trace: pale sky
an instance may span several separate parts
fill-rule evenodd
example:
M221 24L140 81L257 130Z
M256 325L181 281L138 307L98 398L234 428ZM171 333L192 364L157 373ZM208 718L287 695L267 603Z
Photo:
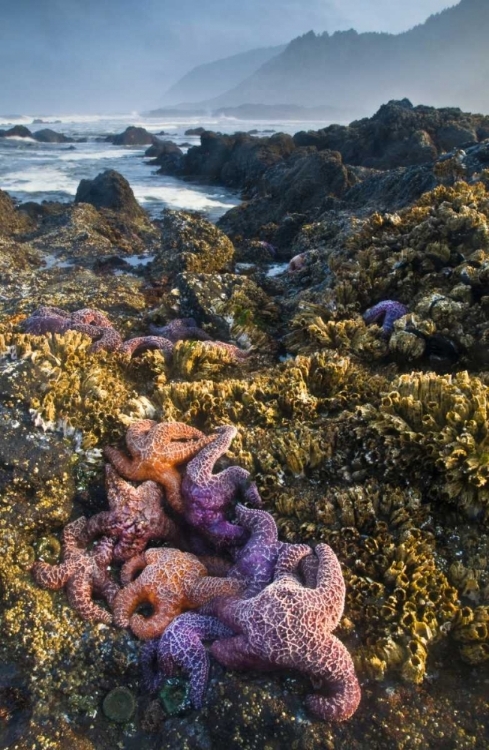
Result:
M425 21L428 16L456 4L456 0L272 0L146 0L0 0L0 114L17 113L124 112L157 107L169 86L196 65L256 48L282 44L310 30L320 33L353 28L359 31L380 31L399 33Z

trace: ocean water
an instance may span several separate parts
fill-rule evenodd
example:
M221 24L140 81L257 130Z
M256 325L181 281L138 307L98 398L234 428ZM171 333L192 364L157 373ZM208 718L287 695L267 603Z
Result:
M264 135L280 132L294 133L302 129L315 129L326 126L328 122L308 123L297 121L245 121L232 118L150 118L132 113L118 116L43 116L43 124L34 124L31 116L0 118L0 129L7 129L14 125L25 125L33 132L47 127L73 138L87 138L86 143L67 144L43 144L31 139L17 138L0 138L0 187L21 202L29 200L40 201L45 200L72 201L81 178L92 179L105 169L116 169L129 181L137 199L153 218L157 218L163 208L198 210L214 221L239 202L238 194L219 186L198 185L155 173L158 168L149 166L144 154L147 147L118 147L100 140L111 134L121 133L130 125L143 127L155 135L163 131L162 139L170 139L179 144L200 144L199 136L184 136L185 130L200 126L225 133L255 129Z

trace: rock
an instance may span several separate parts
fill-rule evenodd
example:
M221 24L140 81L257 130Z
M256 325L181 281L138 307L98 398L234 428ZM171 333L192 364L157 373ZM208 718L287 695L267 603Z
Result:
M115 170L106 170L92 180L86 179L81 180L76 192L75 203L88 203L97 208L105 208L119 212L133 219L146 218L146 214L137 202L128 181Z
M149 164L152 166L160 166L159 172L172 175L180 173L182 169L183 152L173 141L161 141L149 147L145 153L145 156L154 157Z
M20 125L16 125L8 130L4 130L0 131L0 137L13 137L32 138L33 136L31 132L27 127Z
M75 140L48 128L44 129L40 130L33 133L33 136L36 141L46 143L71 143Z
M0 189L0 236L9 236L21 233L26 231L32 227L32 223L24 212L18 210L8 194Z
M206 132L206 129L202 127L195 127L197 128L193 128L187 129L184 133L184 135L189 136L199 136Z
M213 224L196 213L168 210L163 211L161 224L162 230L162 245L149 269L153 277L165 274L174 274L184 271L210 274L229 269L234 258L234 248L232 243L226 235Z
M143 127L128 126L124 132L120 134L107 136L105 141L117 145L140 146L154 144L158 142L158 138L149 132Z

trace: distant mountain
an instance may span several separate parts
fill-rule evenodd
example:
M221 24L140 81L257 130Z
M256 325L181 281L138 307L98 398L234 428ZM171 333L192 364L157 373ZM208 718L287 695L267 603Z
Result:
M417 102L421 101L437 106L455 105L470 110L489 112L489 56L487 42L489 35L489 0L462 0L459 4L432 16L423 24L401 34L343 32L316 34L312 31L291 41L282 53L271 58L245 80L224 94L206 103L212 109L249 104L292 104L310 107L324 105L352 109L362 114L375 108L388 99L408 98Z
M195 67L184 76L165 93L162 101L165 106L200 102L204 100L216 97L233 87L255 72L262 65L285 50L286 45L255 49L210 63Z

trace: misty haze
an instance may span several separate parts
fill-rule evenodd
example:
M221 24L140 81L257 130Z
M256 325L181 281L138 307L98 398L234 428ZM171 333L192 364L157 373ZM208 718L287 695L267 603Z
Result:
M489 0L97 0L18 0L2 3L0 28L0 750L484 750L489 747L489 52Z

